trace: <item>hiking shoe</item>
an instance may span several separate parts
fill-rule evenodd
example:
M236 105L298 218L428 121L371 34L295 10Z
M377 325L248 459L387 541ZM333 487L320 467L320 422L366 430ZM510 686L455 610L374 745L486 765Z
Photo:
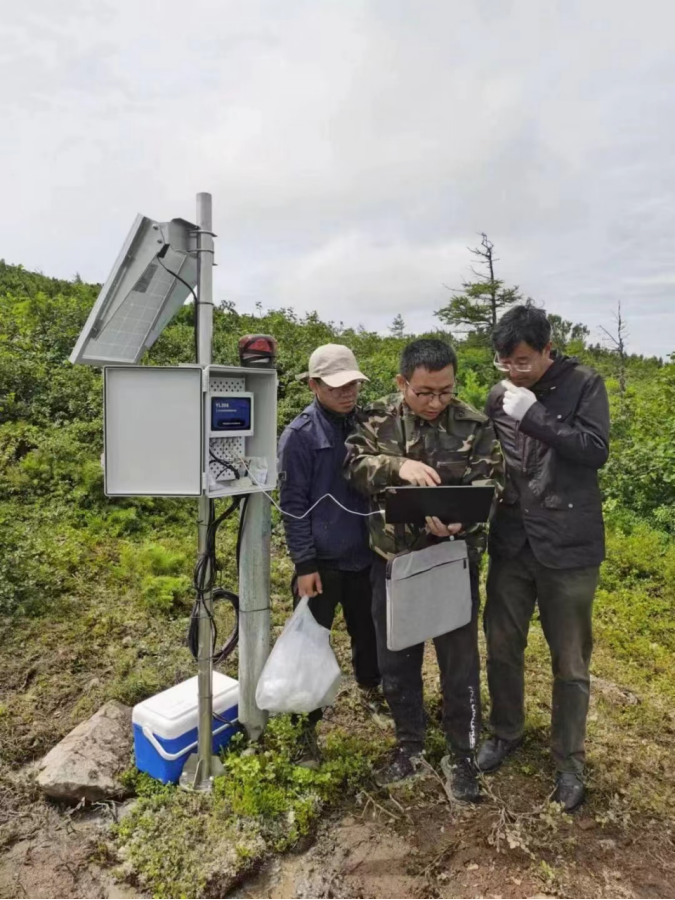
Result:
M391 712L387 704L381 686L370 688L358 686L360 702L369 713L377 725L383 729L389 729L393 728L393 720Z
M380 787L391 786L405 781L417 775L421 767L421 751L411 751L400 745L392 752L389 762L375 774L375 782Z
M556 779L556 787L553 798L555 802L561 804L565 813L574 813L582 804L585 798L585 788L583 780L579 775L572 773L558 773Z
M321 762L321 756L316 731L316 723L308 723L303 729L300 740L300 756L295 765L314 771L319 769Z
M522 738L511 740L506 740L493 735L485 741L480 748L477 755L476 763L479 770L484 773L490 773L496 771L504 762L522 743Z
M441 760L441 768L446 778L448 787L454 799L463 802L478 803L481 798L481 792L478 780L476 767L471 757L455 757L448 755Z

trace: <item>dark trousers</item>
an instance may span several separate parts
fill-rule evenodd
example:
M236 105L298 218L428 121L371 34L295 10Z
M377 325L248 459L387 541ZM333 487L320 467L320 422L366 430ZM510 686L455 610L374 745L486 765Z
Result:
M370 567L357 572L349 572L320 566L319 571L323 589L323 593L309 599L309 607L318 623L328 629L332 627L337 607L341 605L351 642L353 671L357 682L361 688L375 688L382 682L378 665L376 640L372 614L372 594L370 576ZM293 577L292 585L295 609L300 599L297 590L297 577ZM318 720L321 716L321 709L310 714L310 719Z
M473 754L481 728L479 657L477 638L477 626L479 602L478 571L473 565L470 569L473 606L472 621L465 626L435 638L434 642L440 673L443 727L450 747L455 754L463 756ZM383 690L394 719L398 742L414 753L423 748L425 737L425 719L422 672L424 643L399 651L389 650L387 646L386 579L386 560L376 555L372 568L373 612Z
M517 556L511 559L492 558L489 567L484 622L487 644L487 671L492 706L490 724L495 736L509 740L520 738L524 728L524 657L530 621L537 603L543 629L551 654L553 676L552 721L552 755L558 771L582 774L584 764L584 745L590 681L589 669L592 647L592 606L599 575L598 567L566 569L559 570L545 567L538 562L527 545Z

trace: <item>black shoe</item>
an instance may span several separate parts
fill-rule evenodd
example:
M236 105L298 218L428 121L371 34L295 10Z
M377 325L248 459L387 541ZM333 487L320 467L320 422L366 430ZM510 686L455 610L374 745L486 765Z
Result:
M412 751L399 744L394 750L388 763L375 774L375 781L378 786L383 787L394 785L412 778L417 775L421 767L421 751Z
M556 779L556 788L554 794L554 801L562 805L564 812L569 813L575 812L582 804L585 798L585 788L584 783L581 777L573 773L558 773Z
M319 769L321 762L321 758L316 731L316 723L307 723L303 729L300 741L300 756L296 763L299 766L314 771Z
M490 773L496 771L504 762L522 743L522 738L509 741L495 736L492 736L483 743L478 752L476 761L478 769L484 773Z
M477 770L471 757L455 757L448 755L441 760L441 768L446 778L449 789L454 799L463 802L478 803L481 798L481 791L477 776Z
M376 687L368 688L358 685L360 701L364 707L378 726L383 729L389 729L393 728L393 718L385 699L381 687Z

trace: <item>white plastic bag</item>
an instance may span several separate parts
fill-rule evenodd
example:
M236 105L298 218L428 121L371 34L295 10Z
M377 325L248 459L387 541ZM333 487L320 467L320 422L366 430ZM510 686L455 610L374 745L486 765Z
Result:
M319 624L309 609L307 597L303 597L277 640L263 669L256 690L256 703L260 709L280 713L307 713L333 703L337 694L342 674L330 643L330 631Z

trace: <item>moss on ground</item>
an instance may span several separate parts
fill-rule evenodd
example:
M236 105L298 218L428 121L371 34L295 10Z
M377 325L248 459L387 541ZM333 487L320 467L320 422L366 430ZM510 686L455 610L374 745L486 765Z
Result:
M161 786L146 776L129 774L126 784L135 787L139 799L114 832L114 849L124 875L157 897L223 896L245 873L269 854L286 850L310 833L324 809L352 793L365 781L380 747L339 731L331 732L323 745L323 763L319 771L311 771L295 764L300 751L300 723L293 725L288 717L273 718L259 747L247 748L241 739L235 739L223 758L225 773L215 779L212 794L187 793L173 786Z

